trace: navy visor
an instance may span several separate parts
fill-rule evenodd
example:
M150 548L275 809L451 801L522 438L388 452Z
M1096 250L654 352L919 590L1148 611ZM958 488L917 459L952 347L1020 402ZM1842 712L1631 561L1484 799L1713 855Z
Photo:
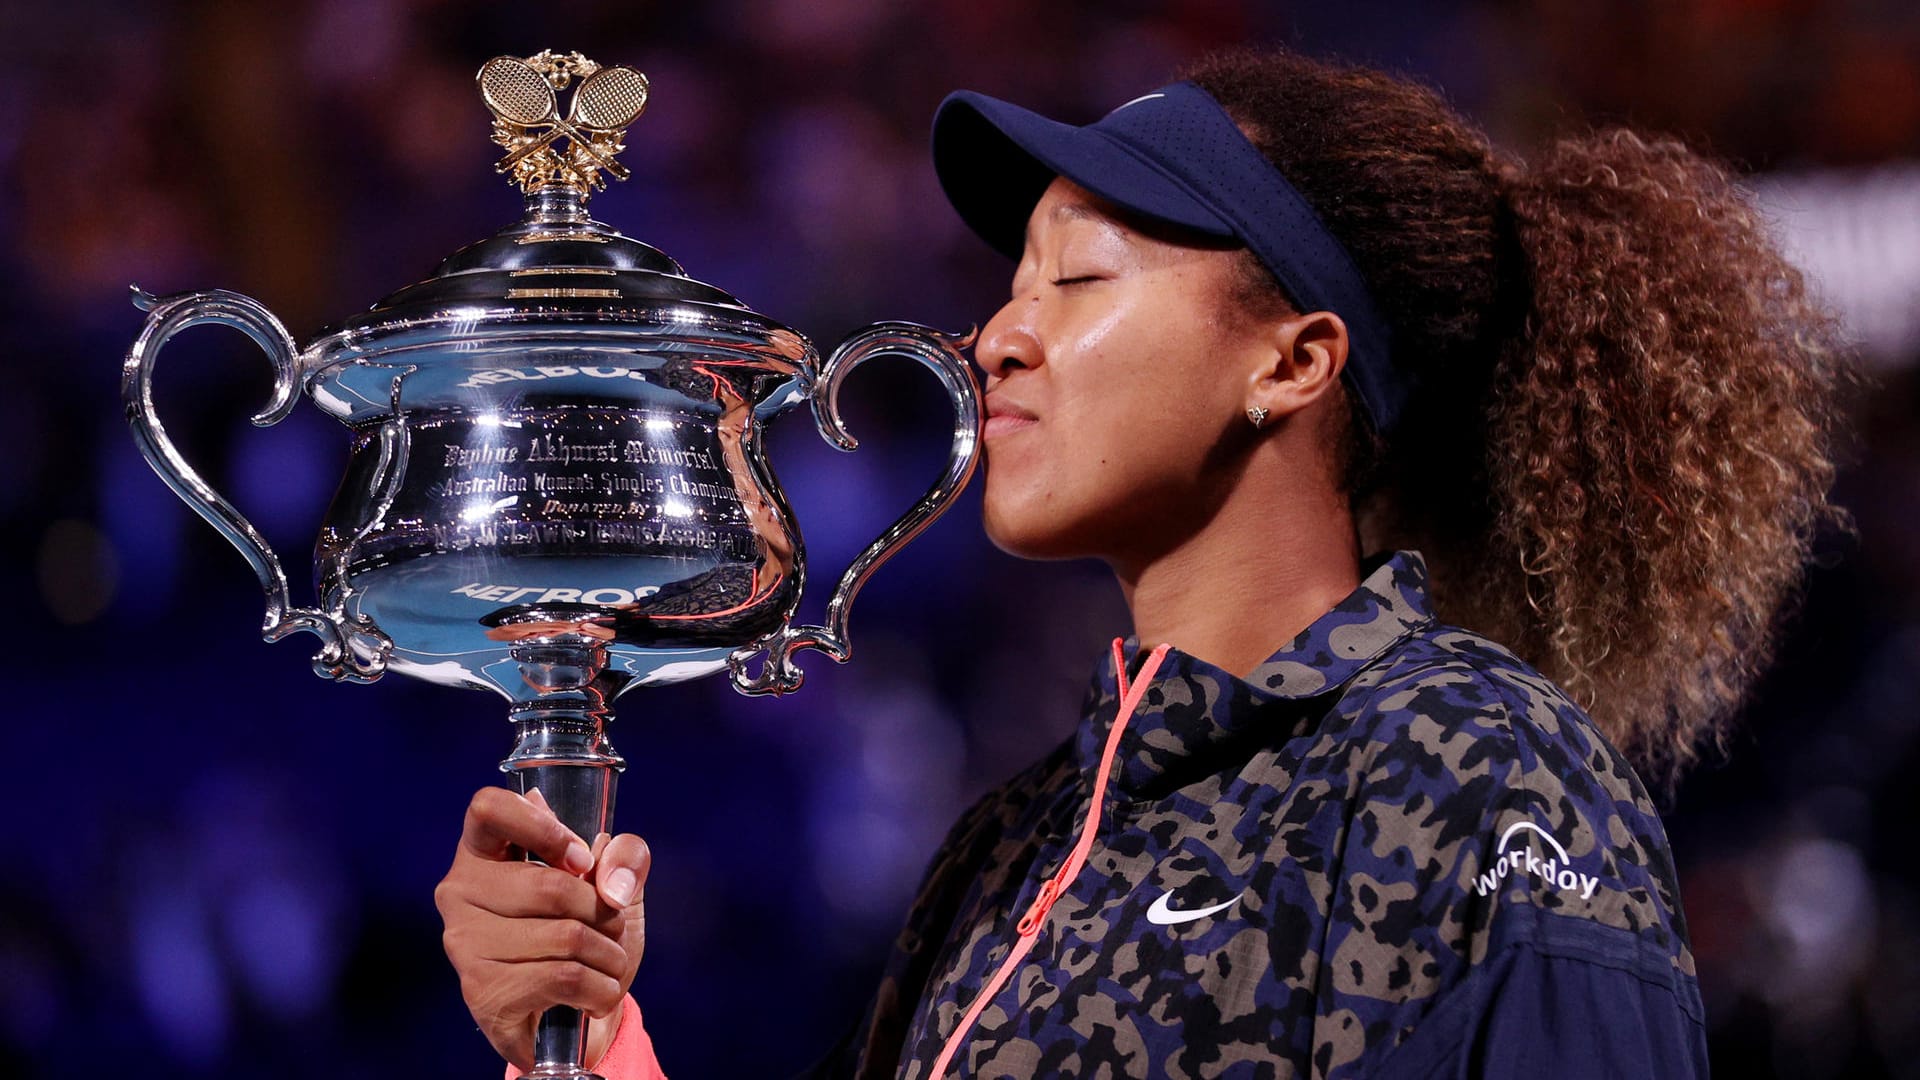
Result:
M1208 236L1239 240L1268 269L1300 312L1332 311L1346 323L1350 344L1346 376L1378 433L1390 434L1410 392L1405 375L1392 365L1390 329L1345 248L1323 225L1308 203L1254 146L1220 105L1196 85L1184 82L1166 86L1120 106L1095 123L1078 127L1054 121L1009 103L969 91L953 92L940 106L933 125L933 162L944 191L964 221L994 248L1017 260L1022 254L1027 219L1052 179L1058 175L1133 213Z

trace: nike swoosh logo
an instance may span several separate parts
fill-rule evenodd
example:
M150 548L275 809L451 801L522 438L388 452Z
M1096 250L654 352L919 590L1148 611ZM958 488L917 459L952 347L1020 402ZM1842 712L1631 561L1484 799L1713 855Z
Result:
M1157 925L1176 925L1201 919L1221 912L1237 903L1241 897L1237 896L1223 903L1200 909L1180 911L1173 910L1170 905L1173 892L1169 890L1158 898L1147 911L1148 922Z

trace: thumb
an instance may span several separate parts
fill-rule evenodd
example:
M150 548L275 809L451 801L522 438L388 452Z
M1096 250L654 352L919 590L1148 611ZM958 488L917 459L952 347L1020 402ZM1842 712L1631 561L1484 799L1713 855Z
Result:
M650 849L640 837L632 834L622 834L609 840L600 853L594 874L596 888L604 902L615 909L626 908L642 895L651 864Z

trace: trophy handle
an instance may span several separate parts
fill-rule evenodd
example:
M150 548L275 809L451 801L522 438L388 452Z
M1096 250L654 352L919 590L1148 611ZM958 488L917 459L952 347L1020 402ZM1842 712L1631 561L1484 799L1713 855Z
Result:
M881 322L863 328L842 341L824 365L812 395L813 416L824 439L840 451L853 451L859 443L847 430L838 408L839 388L852 370L876 355L896 354L913 358L938 375L955 410L955 426L946 468L921 498L848 566L827 603L825 625L785 626L760 642L737 651L728 660L735 689L750 695L788 693L801 686L805 674L793 663L793 654L803 649L817 649L842 664L853 654L848 632L849 609L856 595L877 568L946 511L969 480L979 461L982 414L979 390L969 364L960 351L972 343L976 334L952 335L907 322ZM757 675L748 673L747 662L764 648L767 655Z
M274 367L274 385L268 404L251 418L255 426L272 426L290 414L297 397L298 347L276 316L254 299L225 289L158 298L134 286L133 304L148 313L147 323L127 354L122 377L122 396L127 418L141 453L171 489L240 551L259 578L266 605L261 635L270 642L302 630L323 638L324 646L312 659L315 673L336 680L371 682L384 672L392 642L368 622L348 618L342 610L291 606L283 565L261 534L184 459L166 433L152 402L152 376L158 352L173 335L191 326L212 323L240 330L261 347Z

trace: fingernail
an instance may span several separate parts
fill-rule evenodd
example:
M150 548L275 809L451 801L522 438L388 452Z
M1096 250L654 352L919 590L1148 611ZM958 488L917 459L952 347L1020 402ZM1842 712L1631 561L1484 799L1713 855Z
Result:
M592 854L585 844L576 840L569 843L564 859L564 868L575 874L584 874L593 868L594 862Z
M616 907L626 907L632 902L637 880L633 871L621 867L609 874L604 886L605 895Z

